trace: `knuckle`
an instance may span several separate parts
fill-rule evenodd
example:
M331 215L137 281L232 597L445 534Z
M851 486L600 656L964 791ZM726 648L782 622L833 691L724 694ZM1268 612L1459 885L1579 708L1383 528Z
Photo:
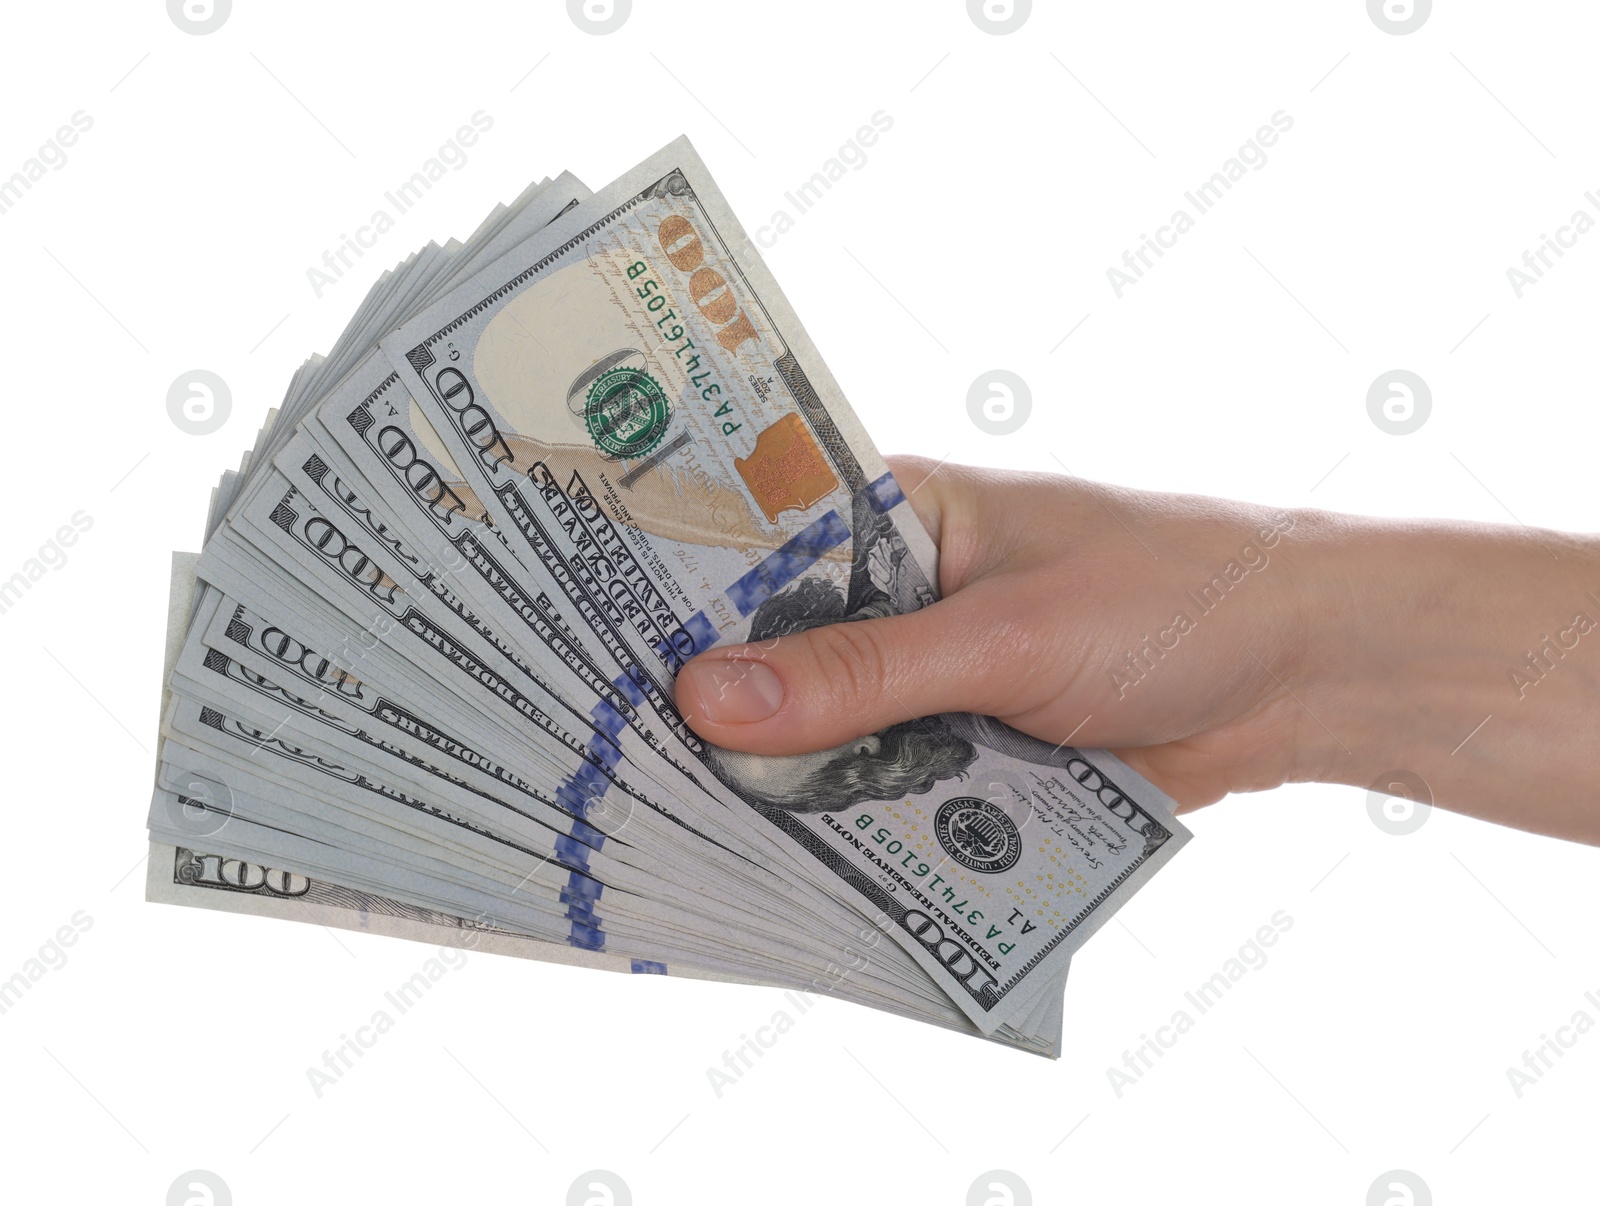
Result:
M849 709L874 700L883 693L889 665L888 652L875 625L860 621L836 624L813 630L809 633L808 650L815 681L825 692L825 699L836 706Z

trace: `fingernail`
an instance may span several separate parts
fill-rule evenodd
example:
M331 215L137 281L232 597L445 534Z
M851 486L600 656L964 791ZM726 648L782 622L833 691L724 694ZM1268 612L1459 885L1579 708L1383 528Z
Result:
M710 662L694 662L685 667L680 676L680 690L685 685L699 696L700 711L708 721L719 724L742 724L764 720L775 714L783 704L784 692L780 679L770 668L760 662L740 660L719 660Z

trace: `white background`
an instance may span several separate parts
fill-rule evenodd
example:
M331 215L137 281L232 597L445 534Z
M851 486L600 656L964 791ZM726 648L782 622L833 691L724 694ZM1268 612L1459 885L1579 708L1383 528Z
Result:
M160 1202L182 1170L214 1170L240 1202L559 1202L584 1169L614 1169L639 1202L960 1202L985 1169L1010 1169L1040 1202L1360 1203L1385 1169L1414 1170L1441 1204L1592 1200L1600 1032L1587 1035L1519 1100L1505 1072L1600 992L1591 850L1434 812L1419 833L1395 838L1373 824L1360 789L1304 786L1228 801L1191 819L1197 840L1073 963L1064 1058L1053 1063L830 1001L822 1002L719 1099L706 1071L785 1003L777 992L649 977L619 978L474 954L319 1100L305 1074L430 953L399 941L142 903L143 821L152 769L169 549L197 547L208 489L246 446L305 354L328 347L376 273L430 239L464 233L532 178L570 168L594 188L687 131L752 233L878 109L894 126L766 255L880 447L1133 484L1369 513L1437 515L1594 530L1594 347L1600 232L1585 238L1518 300L1505 272L1600 187L1593 119L1594 5L1442 0L1421 30L1401 37L1377 29L1361 1L1041 5L1015 34L982 32L957 0L796 4L639 0L620 32L591 36L556 1L440 4L240 0L216 33L182 33L156 0L10 7L0 178L19 168L78 109L94 126L0 221L6 363L4 579L80 509L94 525L1 621L8 800L0 979L81 909L93 927L0 1021L9 1200ZM344 280L315 296L305 273L480 108L494 127ZM1120 301L1105 274L1279 109L1295 124L1253 171ZM1294 919L1278 946L1135 1085L1116 1095L1106 1075L1279 909ZM193 367L218 372L233 389L233 417L216 435L188 436L167 419L168 384ZM1035 410L1017 435L984 435L966 415L968 383L997 367L1031 383ZM1434 393L1428 424L1397 438L1367 416L1368 384L1396 366L1420 373Z

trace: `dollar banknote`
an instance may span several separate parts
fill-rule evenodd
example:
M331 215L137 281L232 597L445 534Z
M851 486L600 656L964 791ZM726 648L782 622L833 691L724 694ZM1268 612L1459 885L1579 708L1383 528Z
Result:
M748 756L705 743L676 705L675 675L706 648L765 644L813 626L913 611L937 599L937 550L694 149L680 138L594 195L568 174L533 185L464 240L426 248L379 279L331 351L304 364L250 451L214 490L201 557L176 563L160 761L149 814L152 898L280 917L315 903L319 916L382 915L390 933L434 942L438 933L485 935L509 953L583 952L583 958L818 991L1044 1054L1058 1054L1069 957L1188 839L1163 793L1107 752L1048 745L983 716L913 716L833 750L783 759Z
M1164 796L1110 756L1045 746L990 720L916 717L821 759L752 759L701 743L672 706L672 678L688 658L718 643L759 641L812 624L911 610L934 600L935 550L694 150L680 139L381 341L395 369L534 583L567 599L667 731L702 765L728 812L784 849L809 873L891 919L893 933L981 1028L1009 1017L1009 997L1033 977L1047 978L1184 840Z

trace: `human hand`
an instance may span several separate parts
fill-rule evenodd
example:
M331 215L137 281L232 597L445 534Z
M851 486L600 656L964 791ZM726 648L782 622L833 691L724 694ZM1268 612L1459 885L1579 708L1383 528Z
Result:
M1383 521L1117 488L1060 476L998 472L895 457L893 470L940 549L941 601L914 613L820 627L759 645L714 649L691 661L678 678L678 704L697 732L719 746L759 754L793 754L840 746L908 718L958 710L989 714L1051 744L1109 748L1188 808L1299 779L1368 785L1399 767L1421 774L1441 804L1546 832L1600 841L1600 818L1589 804L1596 761L1592 678L1585 673L1553 674L1529 707L1507 681L1525 645L1578 608L1585 584L1600 588L1600 559L1591 540L1483 525ZM1498 709L1503 719L1452 753L1478 722ZM1562 794L1531 803L1528 778Z

